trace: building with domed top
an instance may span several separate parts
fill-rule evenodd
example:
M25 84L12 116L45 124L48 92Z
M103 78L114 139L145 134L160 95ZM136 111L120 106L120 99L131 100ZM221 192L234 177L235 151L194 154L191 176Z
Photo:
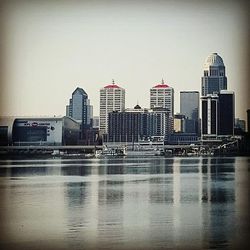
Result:
M206 58L203 68L204 72L204 73L201 80L202 84L201 88L202 96L206 96L209 94L215 94L220 92L220 90L226 90L227 88L227 78L225 74L225 66L222 58L216 53L213 53Z

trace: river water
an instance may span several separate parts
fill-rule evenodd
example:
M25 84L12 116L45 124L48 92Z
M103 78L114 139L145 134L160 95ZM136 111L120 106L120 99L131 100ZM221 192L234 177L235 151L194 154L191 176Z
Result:
M209 157L177 157L171 158L144 156L132 156L121 158L82 159L64 159L56 158L44 159L0 160L0 214L1 218L0 229L0 249L7 249L214 249L218 248L241 249L246 246L249 225L248 207L250 158L245 157L227 157L223 158Z

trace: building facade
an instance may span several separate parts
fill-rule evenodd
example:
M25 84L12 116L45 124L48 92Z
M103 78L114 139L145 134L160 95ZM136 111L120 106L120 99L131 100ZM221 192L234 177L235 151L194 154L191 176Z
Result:
M166 84L165 84L163 80L162 79L162 83L156 85L150 89L150 108L160 107L168 109L170 113L170 116L173 117L174 113L174 89Z
M205 62L203 67L204 71L201 81L202 88L201 89L202 96L205 96L209 94L213 94L218 93L222 90L226 90L227 88L227 78L225 72L225 68L223 60L217 53L212 53L212 54L208 56Z
M75 120L80 124L80 128L81 132L79 136L79 143L84 144L86 144L87 137L88 131L89 130L91 129L93 117L93 107L94 106L90 105L90 101L86 92L81 88L77 87L72 94L72 96L70 100L69 101L69 105L66 106L66 116L73 118Z
M181 91L180 94L180 113L185 116L185 122L184 131L182 132L189 133L194 133L198 134L199 130L199 126L198 128L199 122L199 104L200 100L199 93L198 91Z
M234 92L232 91L221 90L219 94L219 135L222 136L227 136L234 135L235 114L235 99Z
M72 98L69 101L69 105L66 106L66 116L68 116L76 120L80 123L81 123L82 127L86 127L90 126L92 121L93 115L93 108L91 104L90 106L90 101L86 92L81 88L77 87L72 94Z
M235 121L235 128L241 130L242 132L246 132L246 124L245 120L239 119L241 118L236 118Z
M155 110L142 109L138 104L134 109L128 109L123 112L118 112L116 111L109 113L108 138L108 142L128 142L151 141L160 140L163 142L165 137L169 134L169 111L163 108Z
M0 145L39 145L77 145L78 143L80 131L80 124L75 120L69 117L65 116L65 117L26 117L19 118L17 117L0 119L0 132L2 131L1 137L6 140L1 141Z
M234 92L222 90L219 94L209 95L201 97L202 105L202 135L203 139L206 138L215 138L226 136L230 136L234 135L234 129L235 111L234 109L235 105L234 96Z
M209 137L214 137L216 138L218 134L218 111L219 113L218 106L218 95L209 95L201 97L202 115L202 136L204 137L208 136Z
M104 88L100 89L100 122L99 124L101 133L105 135L108 131L108 114L111 112L116 111L121 112L125 110L125 89L122 88L115 84L113 79L113 83L104 87Z

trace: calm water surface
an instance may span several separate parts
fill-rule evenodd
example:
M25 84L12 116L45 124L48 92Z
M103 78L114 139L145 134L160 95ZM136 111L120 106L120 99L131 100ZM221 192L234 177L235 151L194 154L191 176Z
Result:
M248 230L248 189L250 162L250 158L245 157L211 158L172 158L141 156L137 157L92 159L61 159L57 158L45 159L0 160L0 196L1 200L0 209L1 222L0 227L0 249L7 249L179 249L209 249L226 248L237 249L245 247Z

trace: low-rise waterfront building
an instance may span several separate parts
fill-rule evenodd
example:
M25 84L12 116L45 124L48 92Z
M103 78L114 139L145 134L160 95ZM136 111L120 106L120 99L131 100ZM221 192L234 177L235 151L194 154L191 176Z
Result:
M4 140L0 140L2 145L6 146L9 145L59 145L77 145L79 140L80 129L80 125L77 121L69 117L66 116L62 117L4 117L0 118L0 137Z
M109 118L108 142L135 142L144 141L157 140L156 139L164 141L165 136L170 133L170 127L169 111L164 108L147 109L143 109L137 104L134 109L127 109L123 112L118 112L116 111L109 113Z

